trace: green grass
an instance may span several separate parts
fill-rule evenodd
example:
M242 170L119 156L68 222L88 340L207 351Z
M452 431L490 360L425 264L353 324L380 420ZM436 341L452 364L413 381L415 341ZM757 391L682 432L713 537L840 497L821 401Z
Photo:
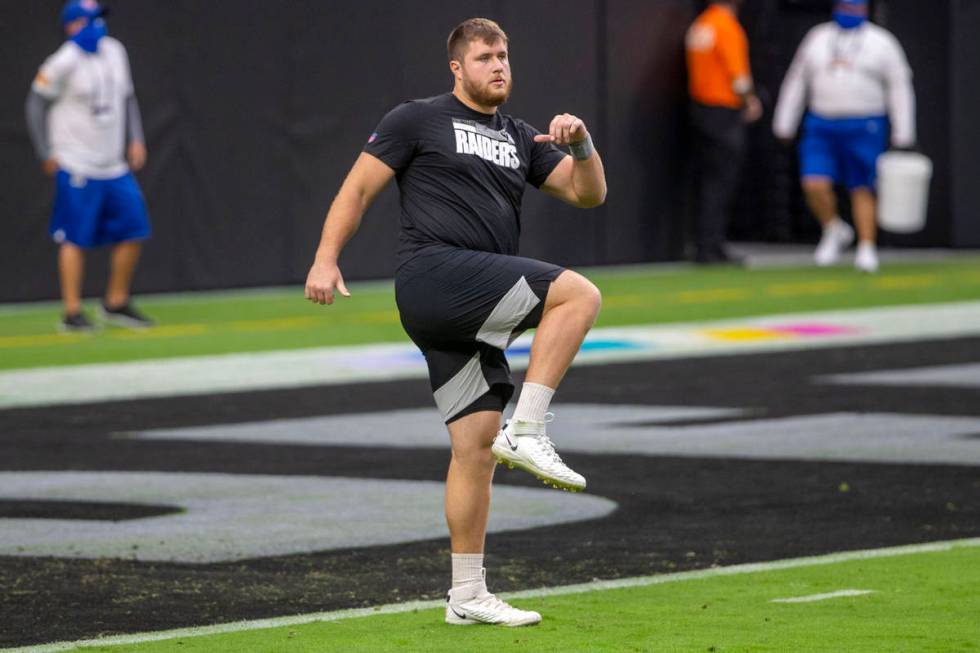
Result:
M113 328L91 335L58 335L54 328L60 309L55 305L0 307L0 369L61 365L386 342L407 342L398 320L391 284L352 284L353 299L340 298L333 307L317 307L303 300L301 288L260 291L141 297L140 304L160 325L143 333ZM849 268L816 269L812 267L750 270L731 268L700 268L597 270L588 273L604 293L604 304L598 327L695 321L772 314L908 304L980 300L980 259L959 258L944 262L891 265L875 276L862 275Z
M980 651L980 548L955 548L951 550L736 575L694 579L642 587L515 601L518 606L539 610L545 617L540 627L512 629L479 626L462 628L443 625L439 609L208 636L189 637L135 645L95 646L86 651L161 653L311 653L458 652L535 653L582 651L618 653L747 653L751 652L948 653ZM874 590L869 595L810 603L774 604L771 599L827 593L843 589Z

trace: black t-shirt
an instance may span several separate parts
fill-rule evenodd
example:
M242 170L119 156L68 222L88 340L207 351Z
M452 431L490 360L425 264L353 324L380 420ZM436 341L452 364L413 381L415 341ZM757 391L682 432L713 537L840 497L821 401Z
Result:
M513 255L517 253L520 228L520 209L526 182L538 188L566 154L549 143L535 143L532 138L540 132L525 122L500 113L486 115L468 107L450 93L434 97L406 102L387 113L363 149L395 170L400 191L401 225L398 255L399 265L408 260L419 248L438 243L469 249Z

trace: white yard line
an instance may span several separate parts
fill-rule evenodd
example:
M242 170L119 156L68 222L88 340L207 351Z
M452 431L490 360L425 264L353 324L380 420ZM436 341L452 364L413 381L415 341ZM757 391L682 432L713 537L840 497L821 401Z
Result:
M866 590L847 589L832 592L799 597L785 598L778 598L770 600L771 603L791 604L817 602L836 598L853 597L866 595L874 593L874 590Z
M307 349L27 369L0 372L0 409L249 391L422 378L428 376L425 364L415 347L408 343ZM582 365L858 345L975 336L980 335L980 302L866 309L732 319L722 321L598 329L591 332L574 364ZM526 369L530 335L520 338L508 354L514 369Z
M760 563L754 563L659 575L594 582L550 588L543 588L500 595L507 599L519 599L555 596L656 585L702 579L827 565L862 560L949 551L958 548L980 547L980 538L968 539L847 552ZM304 624L409 612L437 608L444 605L443 599L392 604L377 607L316 613L286 617L236 622L209 626L109 637L71 642L63 642L10 649L0 649L0 653L52 653L74 650L81 647L125 645L300 625Z

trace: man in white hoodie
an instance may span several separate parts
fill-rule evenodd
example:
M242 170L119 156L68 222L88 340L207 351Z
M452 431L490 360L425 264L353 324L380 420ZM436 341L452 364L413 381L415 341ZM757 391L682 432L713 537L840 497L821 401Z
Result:
M86 251L107 245L112 247L110 275L100 312L106 321L132 328L151 327L152 321L135 308L130 299L130 285L140 257L142 242L150 236L150 223L141 189L132 173L141 169L146 161L146 148L127 55L124 45L108 35L104 9L94 0L69 0L62 9L61 20L67 41L41 65L27 98L26 113L28 129L44 172L56 179L56 194L49 231L58 248L58 265L64 311L59 330L72 332L89 331L95 327L82 311L82 284Z
M823 227L823 234L814 256L818 266L833 265L854 239L854 230L839 218L834 184L843 184L849 192L858 241L855 265L861 271L872 273L878 270L875 184L877 159L890 146L897 148L912 148L916 143L915 104L911 70L901 45L890 32L867 21L867 0L837 0L832 21L813 27L801 44L782 85L774 119L774 135L789 143L795 136L803 118L800 153L802 183L807 203Z

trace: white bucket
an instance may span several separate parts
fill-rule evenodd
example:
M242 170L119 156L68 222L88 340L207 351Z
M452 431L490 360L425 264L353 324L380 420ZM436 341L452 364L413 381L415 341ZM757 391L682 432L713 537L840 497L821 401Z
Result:
M897 233L912 233L921 230L926 223L930 184L933 172L933 165L930 159L922 154L896 151L883 153L877 161L878 223L885 230Z

